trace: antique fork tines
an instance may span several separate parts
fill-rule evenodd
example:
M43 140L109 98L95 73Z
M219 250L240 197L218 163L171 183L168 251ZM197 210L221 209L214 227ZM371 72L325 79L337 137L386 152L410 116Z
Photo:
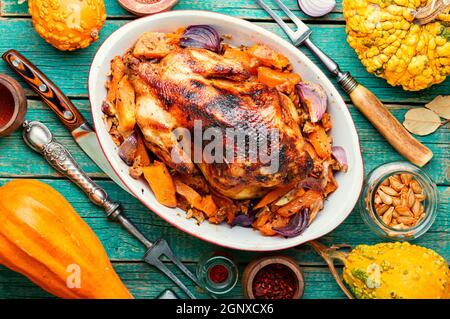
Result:
M44 124L37 121L29 122L25 120L24 125L23 137L25 142L30 148L39 153L60 173L68 178L84 192L94 204L104 208L107 217L112 220L121 224L125 229L142 243L146 247L147 251L143 258L145 262L157 268L167 276L191 298L196 300L196 298L177 276L159 259L163 256L165 256L172 262L191 280L198 286L202 287L197 279L189 270L175 255L168 244L164 239L160 239L153 243L147 239L145 235L140 231L124 213L120 204L110 200L107 192L88 177L65 147L54 139L52 134Z
M309 38L311 31L294 13L279 0L274 0L278 5L286 14L297 27L297 31L294 31L285 23L281 17L277 14L263 1L257 0L257 3L275 20L288 36L296 47Z
M312 32L310 28L305 24L287 7L279 0L274 0L277 5L281 8L296 26L298 30L294 31L283 21L283 19L276 13L262 0L256 0L259 5L276 21L288 36L295 46L298 46L302 44L306 45L319 59L326 68L331 73L336 77L338 82L347 93L352 92L356 87L358 83L352 78L349 72L343 73L336 62L327 55L310 40L310 36Z

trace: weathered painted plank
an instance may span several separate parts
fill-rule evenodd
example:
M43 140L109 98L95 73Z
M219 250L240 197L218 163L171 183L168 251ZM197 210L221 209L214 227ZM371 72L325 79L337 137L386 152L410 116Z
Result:
M55 176L54 170L46 164L41 157L30 150L23 142L20 131L11 136L0 139L0 147L3 151L0 155L0 177L31 176ZM356 124L360 137L366 173L382 163L403 159L393 150L359 112L350 105L350 109ZM88 174L94 177L106 177L89 158L82 153L67 131L59 122L49 109L40 102L30 100L27 118L31 120L41 120L48 126L55 136L68 148ZM424 168L438 184L450 184L450 176L446 173L449 166L450 150L448 146L450 133L449 125L440 128L436 133L429 136L418 138L434 151L434 159ZM74 100L76 105L90 121L89 104L87 100ZM401 121L409 106L391 105L391 111ZM27 161L1 160L5 159L17 159L23 156Z
M99 181L100 185L106 189L112 199L121 201L128 215L151 241L161 237L167 239L177 255L184 261L198 261L204 252L216 250L217 246L204 242L185 233L171 226L149 210L136 199L132 197L111 182L107 181ZM141 244L128 235L120 226L108 221L104 216L104 212L90 203L79 189L68 181L64 180L42 180L58 190L65 197L92 228L99 237L112 260L119 261L136 261L141 259L145 251ZM439 213L435 223L428 232L415 243L437 250L446 260L450 260L450 231L449 203L450 187L439 187L441 202ZM368 229L361 219L358 205L347 220L335 230L320 240L328 245L347 243L353 245L364 243L373 244L382 241ZM301 265L324 265L324 261L306 246L296 249L290 249L285 252L297 259ZM258 254L247 252L232 251L239 262L247 262ZM0 185L6 183L8 179L0 179Z
M0 31L2 38L0 45L0 53L15 47L33 62L45 73L68 95L74 97L87 97L87 82L88 72L93 56L99 45L108 35L127 21L121 20L108 21L101 33L101 40L84 50L69 53L57 51L45 43L35 32L31 32L32 25L30 19L7 19L0 22ZM313 40L328 53L335 58L343 70L350 71L357 80L370 89L383 101L395 103L421 103L428 102L440 94L447 95L450 91L450 80L426 90L419 92L406 92L399 88L392 88L383 80L368 74L350 47L346 44L346 37L343 25L311 25L313 32ZM285 36L279 27L273 23L258 23L262 26L276 33L285 38ZM5 64L0 64L0 73L13 74ZM311 57L311 53L304 48L301 50ZM348 99L345 94L341 91L342 96ZM17 32L9 32L13 29Z
M199 1L197 0L182 0L172 9L177 10L204 10L231 15L246 19L265 20L270 19L268 15L260 8L254 0L230 0L226 1L206 0ZM3 6L0 12L2 16L6 17L29 16L27 4L19 5L17 0L3 0ZM132 19L136 17L123 9L116 0L106 0L105 2L108 18L117 18ZM341 0L337 0L338 4L332 13L324 17L313 19L316 21L343 21ZM296 0L284 0L284 3L298 16L303 19L312 20L311 18L301 12L297 4ZM274 5L272 0L265 0L278 14L283 12Z
M156 270L142 263L122 263L113 263L114 267L124 283L129 289L135 298L155 298L166 289L171 289L182 298L185 298L181 290L168 279ZM305 288L304 299L312 299L345 298L345 296L340 290L330 273L326 268L320 268L302 267L305 280ZM15 298L54 298L52 296L35 285L26 278L5 268L0 265L0 299ZM219 297L222 298L243 298L241 283L240 277L239 282L231 292ZM192 291L196 291L192 284L186 280L185 285ZM182 278L182 274L170 264L169 268ZM195 271L196 264L191 264L187 266L191 271ZM240 271L241 275L244 267L241 264Z

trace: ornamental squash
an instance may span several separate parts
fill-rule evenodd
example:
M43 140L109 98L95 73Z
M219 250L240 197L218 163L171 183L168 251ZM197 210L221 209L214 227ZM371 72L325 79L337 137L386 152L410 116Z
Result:
M369 72L385 79L393 86L402 86L405 90L418 91L444 81L450 73L450 18L449 7L440 7L434 6L435 0L343 0L343 7L344 16L346 21L347 40ZM425 10L440 10L432 15L436 19L427 20L418 18L418 12Z
M355 297L363 299L395 299L399 298L410 299L444 299L449 298L448 291L450 287L450 270L445 260L433 250L403 242L391 243L382 243L374 245L359 245L349 253L338 251L336 247L328 249L317 242L310 242L314 249L325 259L338 283L347 295L351 296L337 274L331 259L338 259L344 263L343 278Z
M115 272L101 243L89 226L83 221L63 196L51 187L41 182L33 180L14 180L0 187L0 263L14 271L21 273L43 289L56 296L63 298L111 298L115 299L132 298L132 296Z
M42 38L57 49L64 51L71 51L89 46L93 42L98 40L100 31L106 19L106 13L103 0L88 0L84 1L76 0L28 0L29 5L29 9L35 29Z

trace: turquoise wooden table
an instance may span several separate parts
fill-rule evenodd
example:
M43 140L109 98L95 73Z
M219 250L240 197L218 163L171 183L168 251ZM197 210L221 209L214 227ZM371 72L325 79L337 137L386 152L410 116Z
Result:
M140 261L144 251L141 245L118 226L107 221L102 211L93 206L76 187L56 173L42 158L30 151L24 144L19 131L11 136L0 139L0 186L12 179L38 179L51 185L61 192L93 229L104 245L120 277L137 298L154 298L165 289L170 288L182 295L180 291L164 276ZM109 34L128 21L135 18L120 7L115 0L105 0L108 18L101 32L101 39L87 49L71 53L60 52L45 43L34 31L26 4L18 5L16 0L0 0L0 53L12 48L21 52L33 62L67 94L86 117L90 119L87 85L87 77L90 63L99 45ZM165 237L177 254L191 269L195 269L196 263L204 252L219 248L181 232L162 220L113 183L83 153L51 111L46 108L32 92L28 89L29 107L27 119L41 121L48 125L58 140L65 144L89 175L108 191L112 198L119 200L124 204L129 215L149 238ZM299 11L295 0L284 0L313 30L313 41L335 58L340 65L385 102L396 117L401 120L408 109L422 105L440 94L450 95L450 80L425 91L410 93L389 86L383 81L367 73L346 41L341 0L332 14L324 18L314 19L306 17ZM431 135L419 139L434 152L434 158L425 168L438 186L441 199L439 214L433 227L415 243L434 249L448 261L450 260L449 196L450 168L450 132L448 124ZM323 260L306 245L298 249L292 249L284 252L294 257L302 267L306 279L305 298L345 298L330 274ZM286 38L280 28L259 8L254 0L181 0L174 10L188 9L213 11L247 19ZM402 159L349 103L360 137L366 173L381 164ZM347 220L334 231L320 240L327 245L345 243L353 245L363 243L372 245L381 241L362 223L357 207ZM0 298L41 298L50 296L23 277L0 266ZM233 251L234 256L242 267L258 254ZM243 297L239 286L225 297L235 298ZM0 73L13 75L6 65L0 63ZM308 50L303 51L312 58Z

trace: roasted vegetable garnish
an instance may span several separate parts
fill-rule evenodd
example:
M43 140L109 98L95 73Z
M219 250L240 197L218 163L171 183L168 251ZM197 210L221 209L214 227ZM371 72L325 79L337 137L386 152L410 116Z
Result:
M172 178L167 168L163 162L156 161L150 165L143 168L143 172L145 177L148 182L158 201L162 204L169 207L175 207L177 206L175 186Z
M119 148L121 158L130 166L129 173L134 179L146 178L157 200L163 205L184 209L187 218L194 218L199 224L204 220L214 224L227 223L231 226L253 227L266 236L299 237L323 207L324 200L339 187L333 174L347 168L338 151L332 158L331 117L327 111L327 94L321 86L308 82L303 83L300 75L293 72L289 60L282 54L263 44L256 44L250 47L233 47L223 41L212 27L200 25L178 30L168 34L153 32L144 33L134 46L122 58L116 57L112 62L111 80L107 86L109 90L104 106L105 120L110 134ZM252 141L267 140L266 132L279 131L278 140L267 141L271 154L278 154L278 168L274 172L259 158L250 160L250 147L239 148L225 137L224 150L232 155L232 159L204 153L199 161L187 150L196 148L191 139L188 145L180 146L185 136L175 136L174 131L181 128L192 132L199 119L204 127L217 129L226 136L228 128L244 131ZM259 153L266 146L258 145Z
M125 136L131 134L136 124L136 114L135 93L134 89L129 81L127 76L124 76L120 81L118 85L117 91L116 102L117 116L119 124L118 129L121 134Z
M175 49L177 49L175 45L171 43L172 39L168 37L165 33L151 32L146 32L140 37L133 50L133 55L138 58L155 59L162 58L168 54Z
M257 44L248 48L247 52L252 56L258 60L259 60L261 64L265 66L270 67L281 70L287 68L290 64L289 60L283 55L275 51L267 46L263 44Z
M193 25L188 27L187 27L180 39L180 45L183 47L197 48L201 48L209 50L218 53L221 47L221 40L219 35L215 29L210 26L206 25Z

